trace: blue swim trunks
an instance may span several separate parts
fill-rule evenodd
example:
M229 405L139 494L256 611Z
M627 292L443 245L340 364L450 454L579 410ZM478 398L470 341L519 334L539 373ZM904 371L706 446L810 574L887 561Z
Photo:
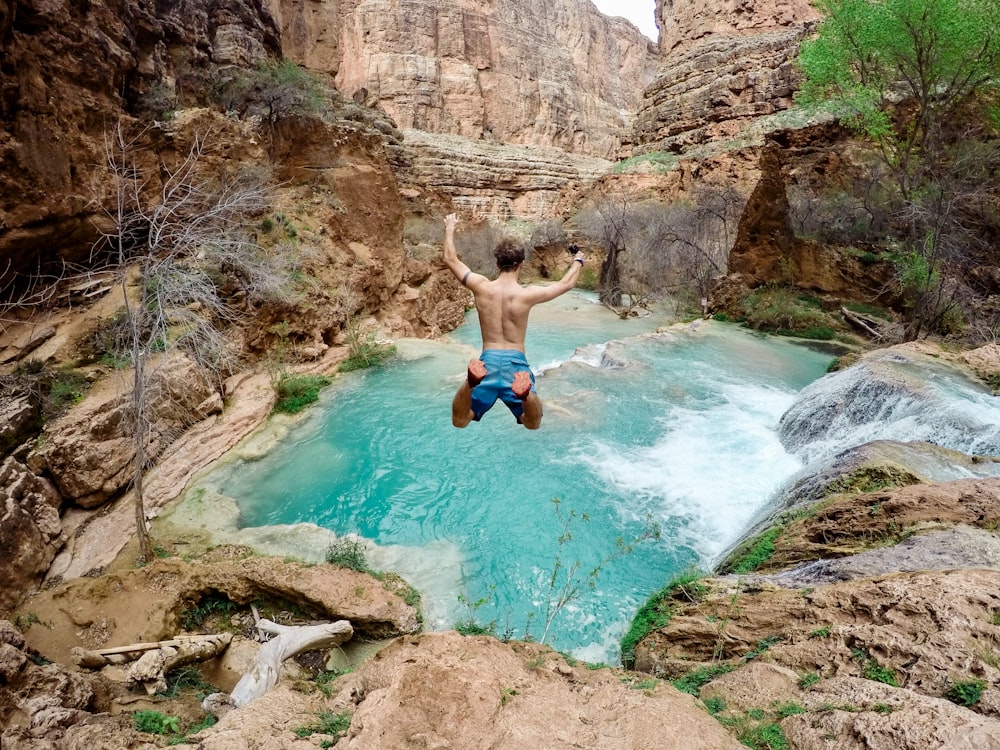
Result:
M511 388L515 374L520 371L528 371L532 384L531 390L535 392L535 378L529 367L524 353L517 350L499 350L491 349L483 351L480 357L486 368L487 373L483 380L472 390L471 405L475 421L479 421L482 417L495 403L498 398L504 402L519 422L523 413L523 403L514 393Z

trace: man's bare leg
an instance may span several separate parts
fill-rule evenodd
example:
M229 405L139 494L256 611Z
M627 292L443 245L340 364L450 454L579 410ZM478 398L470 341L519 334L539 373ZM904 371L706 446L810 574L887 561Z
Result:
M452 419L454 427L465 428L475 417L471 407L471 394L474 387L486 376L487 372L484 363L479 360L471 360L468 367L466 382L460 387L453 400L452 409Z
M531 390L531 381L529 373L525 371L516 372L511 388L515 395L522 400L524 407L521 422L528 430L540 429L542 417L542 403L538 395Z

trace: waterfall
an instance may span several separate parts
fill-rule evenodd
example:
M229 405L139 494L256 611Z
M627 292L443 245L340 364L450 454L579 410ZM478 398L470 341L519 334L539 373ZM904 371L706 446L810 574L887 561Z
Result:
M895 349L869 354L860 362L844 370L826 375L803 389L779 422L779 435L786 448L807 463L832 456L851 447L879 440L893 440L902 442L925 441L946 448L974 455L1000 455L1000 402L985 386L971 379L957 368L926 356L904 354Z

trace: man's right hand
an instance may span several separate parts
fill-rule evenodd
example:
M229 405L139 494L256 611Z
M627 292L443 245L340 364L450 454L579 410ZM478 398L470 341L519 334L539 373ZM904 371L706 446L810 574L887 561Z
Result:
M445 218L445 227L447 232L453 232L455 228L458 224L460 220L458 215L455 213L449 213Z

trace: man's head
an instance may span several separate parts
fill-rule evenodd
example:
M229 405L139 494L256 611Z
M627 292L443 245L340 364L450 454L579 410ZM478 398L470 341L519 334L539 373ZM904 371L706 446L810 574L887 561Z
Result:
M524 261L525 253L523 246L514 240L509 238L504 238L496 247L494 252L498 268L501 272L515 270Z

